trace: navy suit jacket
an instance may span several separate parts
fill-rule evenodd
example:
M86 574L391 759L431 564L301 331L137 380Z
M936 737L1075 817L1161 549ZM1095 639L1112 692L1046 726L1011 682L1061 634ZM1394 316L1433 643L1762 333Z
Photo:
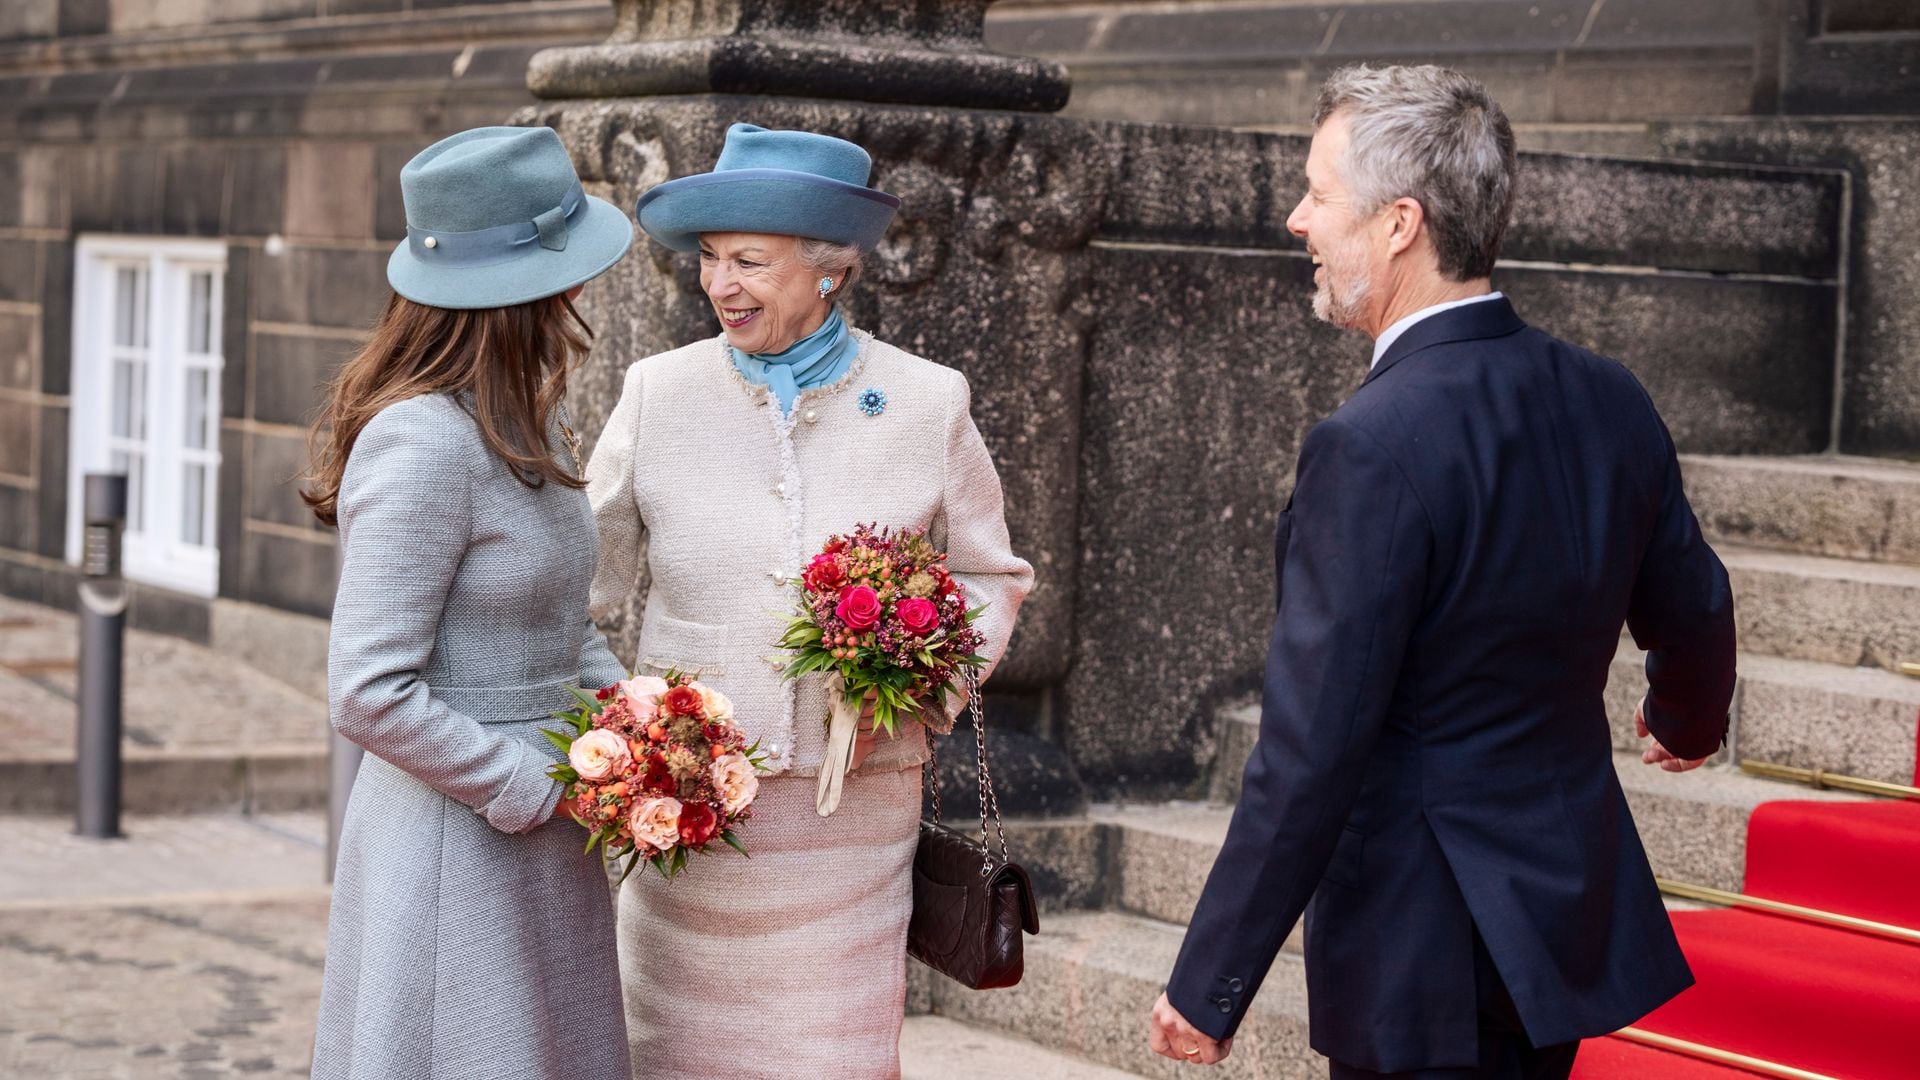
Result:
M1260 732L1228 834L1194 914L1167 992L1174 1007L1214 1038L1233 1035L1290 929L1305 909L1312 1046L1335 1060L1380 1072L1477 1064L1476 930L1533 1042L1540 1047L1608 1032L1635 1020L1691 983L1615 773L1603 692L1624 622L1648 655L1647 724L1663 745L1681 757L1705 757L1723 744L1736 668L1728 574L1702 536L1683 491L1674 444L1645 391L1624 367L1526 326L1503 298L1447 310L1416 323L1394 343L1356 393L1306 437L1275 545L1280 601L1268 659Z

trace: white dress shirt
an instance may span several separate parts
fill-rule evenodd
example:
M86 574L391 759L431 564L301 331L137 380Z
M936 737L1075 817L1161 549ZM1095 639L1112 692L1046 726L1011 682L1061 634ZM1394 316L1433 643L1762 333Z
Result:
M1399 320L1382 333L1376 340L1370 365L1370 370L1375 366L1397 338L1419 321L1447 310L1475 303L1501 299L1503 294L1497 290L1489 293L1464 299L1437 304L1417 311Z

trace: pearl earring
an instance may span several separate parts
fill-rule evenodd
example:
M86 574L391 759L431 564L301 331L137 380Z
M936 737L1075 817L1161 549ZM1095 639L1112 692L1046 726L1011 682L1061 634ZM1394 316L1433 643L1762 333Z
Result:
M822 277L818 283L818 289L820 298L825 299L832 291L836 283L832 277Z

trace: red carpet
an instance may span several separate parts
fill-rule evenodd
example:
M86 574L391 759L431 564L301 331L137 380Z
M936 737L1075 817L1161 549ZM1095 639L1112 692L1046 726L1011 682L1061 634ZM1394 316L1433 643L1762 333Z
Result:
M1698 983L1636 1025L1647 1030L1849 1080L1909 1080L1920 1073L1920 946L1749 911L1675 912L1673 922Z
M1585 1040L1577 1056L1571 1080L1745 1080L1752 1080L1757 1074L1730 1066L1721 1065L1634 1043L1618 1037Z
M1764 803L1752 813L1749 824L1745 892L1751 895L1911 928L1920 928L1920 802L1879 801L1866 803L1792 802Z

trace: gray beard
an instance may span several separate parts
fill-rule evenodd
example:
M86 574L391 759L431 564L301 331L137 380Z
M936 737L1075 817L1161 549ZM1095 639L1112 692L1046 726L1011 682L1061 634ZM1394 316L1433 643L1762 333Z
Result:
M1317 287L1312 302L1313 311L1316 317L1338 327L1349 329L1360 327L1366 301L1370 290L1367 282L1363 280L1344 298L1336 298L1331 287L1332 275L1329 271L1327 275L1328 282Z

